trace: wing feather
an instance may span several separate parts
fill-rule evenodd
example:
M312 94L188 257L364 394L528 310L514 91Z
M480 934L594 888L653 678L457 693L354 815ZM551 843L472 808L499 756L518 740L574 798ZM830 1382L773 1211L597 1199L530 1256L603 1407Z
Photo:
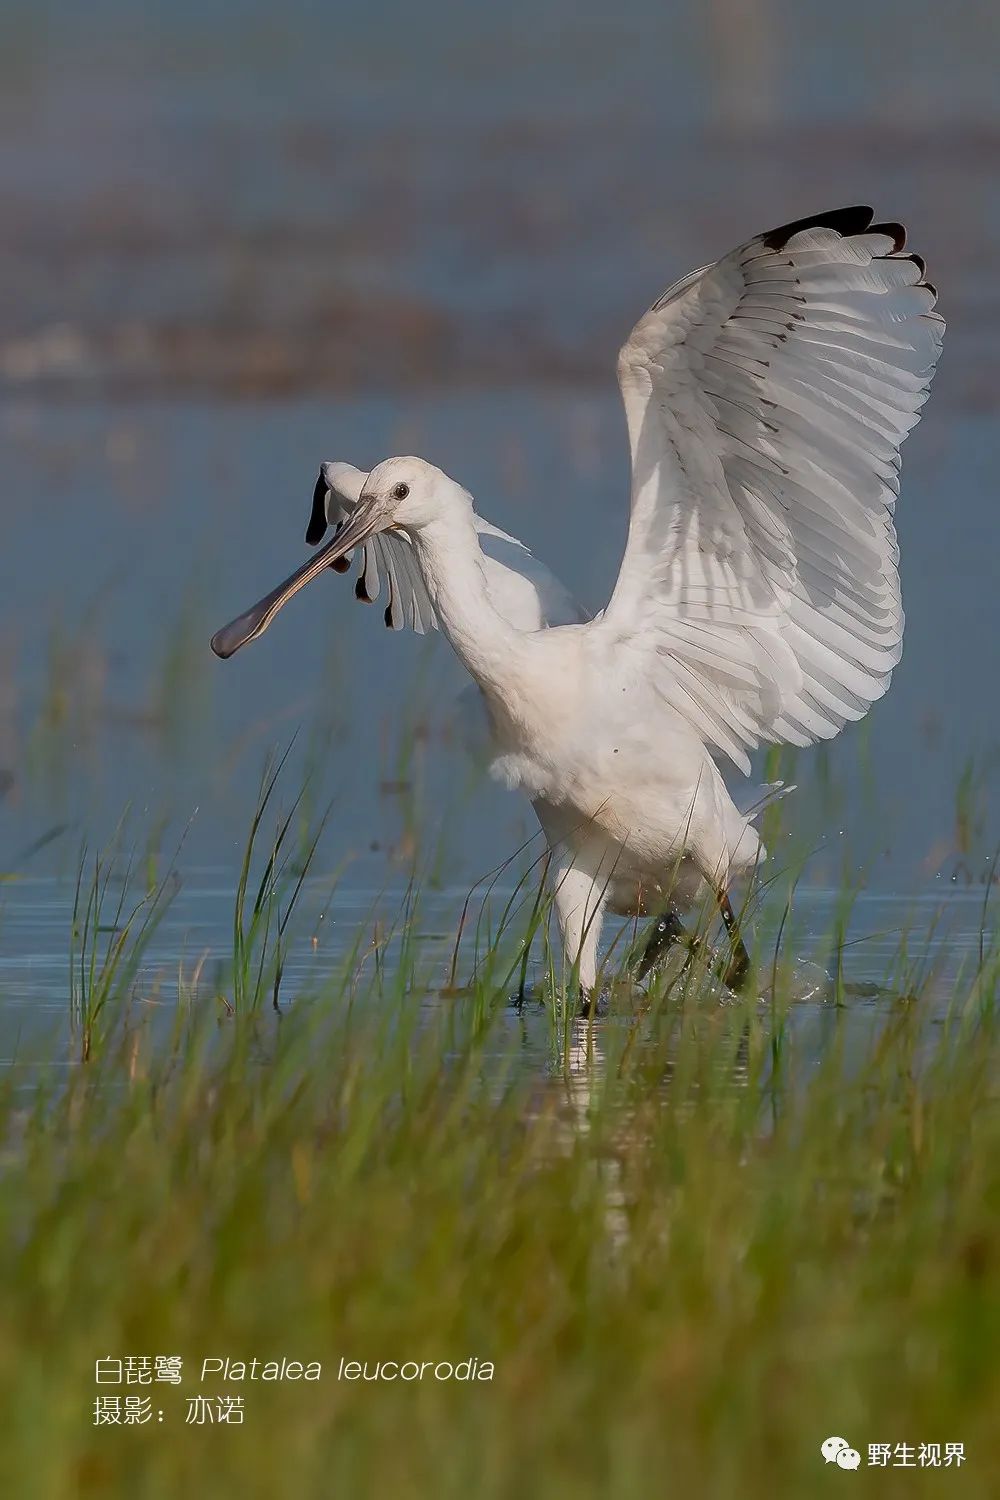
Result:
M555 576L521 542L476 515L475 523L483 553L483 567L494 605L513 626L528 631L561 624L585 622L587 616ZM362 548L355 588L357 598L375 604L385 590L384 624L395 631L409 628L421 635L439 626L409 539L403 532L383 532L368 540ZM313 546L321 541L329 525L342 526L358 503L367 473L347 463L324 462L315 490L306 539Z
M892 516L897 494L900 444L919 418L941 347L944 326L920 257L904 251L905 231L897 224L874 224L870 208L850 208L796 222L762 235L671 287L636 325L618 359L632 454L632 510L627 547L612 600L597 625L651 647L656 690L712 745L749 770L748 751L766 739L802 744L834 734L884 693L901 652L903 621Z

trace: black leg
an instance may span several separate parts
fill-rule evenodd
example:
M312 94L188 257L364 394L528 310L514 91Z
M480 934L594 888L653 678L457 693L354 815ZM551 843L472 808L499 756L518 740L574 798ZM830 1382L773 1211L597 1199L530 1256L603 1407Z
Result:
M737 991L742 988L748 976L750 968L750 961L738 924L727 894L724 890L717 893L717 900L729 938L731 947L731 956L723 976L724 982L730 989Z
M668 910L656 919L640 954L633 960L635 981L641 982L655 965L659 963L674 942L686 942L690 947L692 941L682 923L672 910Z

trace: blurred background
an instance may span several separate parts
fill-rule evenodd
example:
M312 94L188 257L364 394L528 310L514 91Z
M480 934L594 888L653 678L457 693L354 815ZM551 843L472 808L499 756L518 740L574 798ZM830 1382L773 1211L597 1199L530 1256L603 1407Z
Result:
M791 819L817 849L805 877L819 888L847 878L900 895L979 885L991 869L990 797L998 764L996 513L1000 211L999 10L984 0L941 9L922 3L798 0L511 0L505 5L307 2L6 0L0 63L0 271L6 293L0 335L0 570L0 810L6 866L35 880L8 895L4 961L23 986L44 985L44 923L66 896L46 880L75 866L81 841L101 843L128 805L139 842L171 838L190 822L183 865L206 876L186 919L211 944L213 891L230 892L265 751L299 732L294 757L322 764L339 791L322 858L365 892L406 875L419 848L447 848L446 882L465 887L534 831L526 803L479 787L454 749L451 706L462 679L442 641L390 635L335 574L311 587L254 647L223 665L208 652L209 634L298 564L318 461L343 458L365 468L392 452L418 451L467 485L487 517L521 537L594 609L606 601L625 539L628 468L613 362L628 328L667 284L756 232L815 210L861 201L907 224L950 324L926 418L906 445L898 523L908 624L904 658L888 698L831 746L781 763L800 785Z

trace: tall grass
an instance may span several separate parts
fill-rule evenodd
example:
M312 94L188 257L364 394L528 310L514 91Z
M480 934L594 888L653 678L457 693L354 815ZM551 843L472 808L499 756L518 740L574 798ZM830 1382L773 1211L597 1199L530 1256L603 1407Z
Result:
M279 997L284 969L286 934L329 814L329 807L319 820L315 830L298 849L294 822L307 790L306 784L300 787L288 812L279 815L254 896L250 899L251 879L262 831L292 745L277 759L268 759L262 775L258 797L244 851L234 905L231 1011L255 1010L268 992L274 1009L279 1010Z
M6 1094L0 1366L17 1495L174 1494L629 1495L648 1492L668 1473L673 1494L793 1496L833 1491L818 1454L822 1439L841 1431L865 1453L868 1441L964 1441L968 1469L945 1480L947 1493L991 1495L998 1455L996 1338L1000 1328L1000 1125L996 1110L997 1022L988 1008L953 1016L932 1041L917 1006L902 1005L862 1056L848 1056L835 1027L822 1059L785 1058L798 1086L780 1085L776 1112L767 1023L753 1002L699 1010L672 1001L572 1029L576 1055L547 1082L514 1068L519 1034L502 1008L484 1006L474 1027L461 1006L423 1008L413 994L351 1007L338 987L283 1020L240 1016L220 1035L197 1018L180 1048L125 1071L112 1051L24 1115ZM109 1355L183 1354L185 1383L151 1391L164 1422L130 1430L91 1427L95 1359ZM353 1384L336 1378L340 1359L491 1360L495 1379L481 1384ZM322 1360L322 1382L282 1386L198 1380L202 1359L223 1356ZM243 1393L247 1414L241 1433L184 1426L186 1396ZM908 1493L929 1493L941 1474L911 1472ZM546 1024L530 1006L518 1026Z
M70 931L69 980L71 1032L77 1043L80 1062L89 1062L108 1029L119 1026L130 1006L143 959L177 888L177 877L172 865L158 882L151 878L143 894L135 899L133 885L134 856L123 854L121 824L107 849L91 854L84 846L79 859Z
M429 971L418 941L419 891L408 888L393 928L355 946L319 987L272 1010L313 839L293 852L295 808L276 814L277 762L264 775L235 897L231 1000L222 1025L214 993L187 995L169 1040L114 1026L142 984L145 938L169 886L131 904L106 861L87 862L78 885L72 980L91 1033L87 1065L25 1088L0 1085L0 1386L5 1414L5 1493L21 1496L353 1496L450 1497L821 1496L852 1488L876 1494L993 1496L1000 1457L1000 1165L998 953L989 940L943 1012L921 989L929 970L919 953L860 1024L849 988L839 983L818 1027L805 1025L786 976L787 906L760 987L742 1000L720 990L707 946L668 966L645 994L615 983L605 1015L586 1021L561 1000L561 967L545 937L548 902L537 861L502 904L497 922L468 915L458 959ZM492 1363L492 1380L352 1381L338 1376L341 1360ZM320 1382L201 1381L203 1359L321 1361ZM965 1467L868 1470L868 1444L964 1443ZM97 1385L98 1358L182 1356L182 1385ZM241 1427L186 1424L189 1397L243 1396ZM148 1424L95 1427L94 1400L151 1396ZM819 1444L841 1434L863 1454L859 1476L823 1465Z

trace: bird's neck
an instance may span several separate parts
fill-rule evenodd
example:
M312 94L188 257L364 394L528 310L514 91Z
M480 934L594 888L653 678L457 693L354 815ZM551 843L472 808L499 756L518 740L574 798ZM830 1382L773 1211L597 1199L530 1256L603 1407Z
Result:
M503 696L527 649L530 637L510 624L496 609L489 595L478 536L471 511L438 519L413 534L413 543L426 588L441 627L464 666L486 693Z

